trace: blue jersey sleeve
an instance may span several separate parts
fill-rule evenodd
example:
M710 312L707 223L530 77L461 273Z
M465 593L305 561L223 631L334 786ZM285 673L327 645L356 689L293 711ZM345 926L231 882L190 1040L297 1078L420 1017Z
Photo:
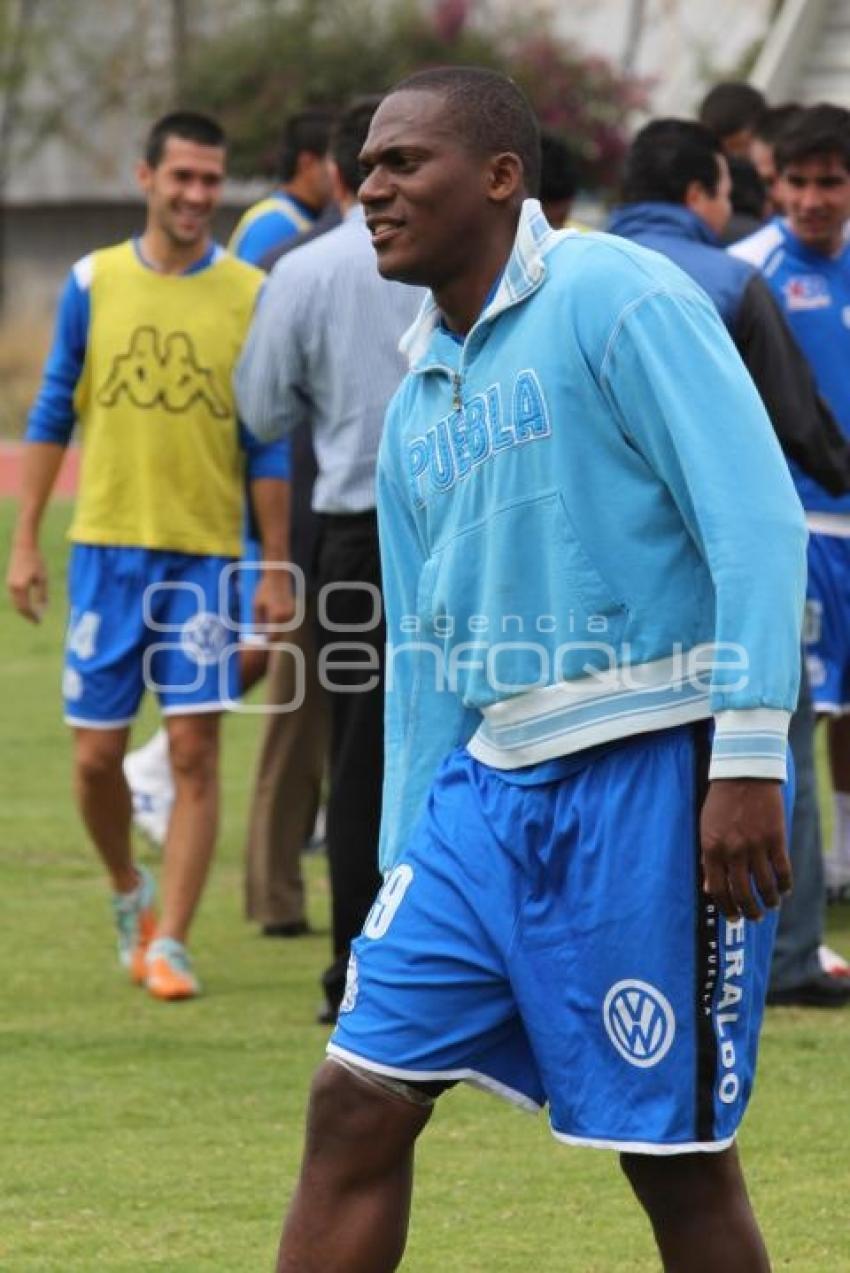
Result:
M248 481L265 478L272 478L282 480L289 480L291 476L291 446L288 438L270 442L261 442L239 421L239 440L246 457L246 477Z
M254 265L259 265L267 253L297 233L297 228L284 212L273 211L259 217L247 226L232 249L234 254L241 260Z
M90 293L79 281L76 270L71 270L61 295L56 319L53 342L45 366L40 389L29 415L25 437L27 441L68 444L75 422L74 395L84 364L90 319Z

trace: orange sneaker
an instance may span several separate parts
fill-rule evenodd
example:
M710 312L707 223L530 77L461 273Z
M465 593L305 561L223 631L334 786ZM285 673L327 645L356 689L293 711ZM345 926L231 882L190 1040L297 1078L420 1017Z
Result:
M153 997L164 1000L178 1000L192 998L200 994L200 985L193 972L188 952L183 944L171 938L158 938L149 945L145 959L145 986Z
M154 879L145 867L139 866L137 870L138 882L136 888L129 894L113 894L113 910L117 931L119 961L128 971L132 980L137 984L143 984L145 977L145 955L155 932L156 916L154 907L156 892Z

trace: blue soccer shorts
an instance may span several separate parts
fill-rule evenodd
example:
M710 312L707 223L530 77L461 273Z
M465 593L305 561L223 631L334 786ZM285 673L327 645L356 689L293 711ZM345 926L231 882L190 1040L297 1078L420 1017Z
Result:
M496 771L459 749L446 760L432 786L427 809L399 863L390 871L352 951L347 988L328 1053L384 1075L415 1081L464 1080L533 1110L548 1102L554 1136L571 1143L654 1154L718 1150L730 1145L750 1097L777 913L756 922L728 922L700 887L698 824L708 765L708 728L705 724L646 735L517 772Z
M70 613L66 641L63 686L65 721L74 726L96 728L120 727L132 723L146 687L157 694L164 715L222 710L233 705L239 693L238 632L235 580L230 557L204 556L135 548L75 544L70 555L68 582Z
M837 714L850 711L850 538L814 533L810 535L808 550L808 579L804 639L807 667L815 710L824 713Z

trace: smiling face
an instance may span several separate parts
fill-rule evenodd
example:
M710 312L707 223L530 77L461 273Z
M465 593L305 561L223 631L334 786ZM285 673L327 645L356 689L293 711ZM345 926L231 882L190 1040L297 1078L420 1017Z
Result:
M850 216L850 175L841 156L835 152L811 157L787 163L780 173L776 187L789 219L792 230L806 246L826 255L832 255L840 249L844 241L844 227Z
M430 287L436 291L474 267L481 258L494 210L521 190L522 170L516 156L476 155L452 125L452 117L444 96L438 91L400 90L386 97L374 115L360 159L366 176L358 191L376 252L380 274L387 278ZM513 184L505 185L505 159L514 165Z
M143 161L138 165L137 178L147 200L149 227L159 232L174 248L186 250L203 245L209 236L211 221L221 199L225 170L225 152L222 147L203 145L172 135L166 138L161 158L155 168Z

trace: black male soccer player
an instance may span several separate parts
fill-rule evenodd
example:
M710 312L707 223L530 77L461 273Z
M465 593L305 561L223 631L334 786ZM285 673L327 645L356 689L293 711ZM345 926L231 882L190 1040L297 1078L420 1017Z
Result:
M784 830L785 731L797 693L805 534L800 507L763 407L711 303L675 266L643 249L604 236L552 232L535 200L540 144L532 113L511 80L476 67L425 71L392 90L375 114L361 159L368 174L360 191L382 275L433 289L405 344L411 369L389 408L379 462L378 497L390 657L382 843L385 882L353 951L339 1021L313 1088L302 1175L282 1237L278 1273L383 1273L398 1266L405 1242L414 1143L440 1090L462 1078L529 1108L548 1104L552 1132L564 1142L615 1149L654 1230L665 1268L683 1273L763 1273L769 1262L747 1195L733 1140L749 1096L777 906L790 881Z

